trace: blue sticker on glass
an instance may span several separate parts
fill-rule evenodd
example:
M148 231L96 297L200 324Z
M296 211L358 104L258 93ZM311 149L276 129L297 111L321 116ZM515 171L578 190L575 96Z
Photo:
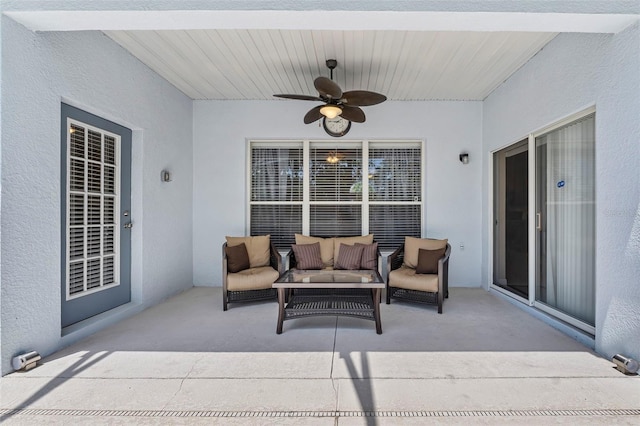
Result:
M558 180L557 187L560 188L561 188L565 186L565 181L563 180L559 181Z

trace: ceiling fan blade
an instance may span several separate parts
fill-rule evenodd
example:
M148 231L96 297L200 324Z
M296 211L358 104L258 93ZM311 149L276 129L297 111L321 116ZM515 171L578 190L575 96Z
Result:
M272 96L288 99L301 100L318 101L322 101L324 100L316 96L303 95L289 94L275 94Z
M304 122L305 124L309 124L318 120L322 117L320 110L324 105L320 105L313 108L307 112L307 113L304 117Z
M358 107L342 105L342 113L341 115L343 118L353 122L359 123L363 123L366 119L363 110Z
M346 104L352 106L369 106L378 104L383 102L387 99L386 96L375 92L360 90L355 90L343 93L341 101Z
M329 79L325 77L319 77L314 80L314 85L322 97L325 97L331 99L340 99L342 96L342 91L340 87L336 83Z

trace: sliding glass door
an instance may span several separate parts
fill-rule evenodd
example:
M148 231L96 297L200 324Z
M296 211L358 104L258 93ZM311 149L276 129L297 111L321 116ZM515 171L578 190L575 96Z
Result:
M536 155L536 276L535 301L542 307L550 308L590 326L595 325L595 115L591 114L578 120L541 135L535 137Z
M595 113L591 109L530 136L526 139L493 153L493 287L591 334L595 334L595 152Z

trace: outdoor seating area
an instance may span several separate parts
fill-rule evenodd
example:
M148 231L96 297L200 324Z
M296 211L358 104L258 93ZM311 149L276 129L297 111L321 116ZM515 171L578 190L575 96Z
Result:
M385 283L381 275L382 267L382 256L373 235L337 237L323 237L295 234L295 241L283 262L269 235L238 237L227 236L223 248L223 311L232 302L245 302L278 298L279 305L276 332L282 334L284 320L314 316L346 316L374 320L377 334L382 334L380 303ZM446 239L442 240L405 237L405 242L389 256L387 269L386 300L389 305L391 298L435 304L438 308L438 314L442 313L443 299L448 297L448 271L451 248Z

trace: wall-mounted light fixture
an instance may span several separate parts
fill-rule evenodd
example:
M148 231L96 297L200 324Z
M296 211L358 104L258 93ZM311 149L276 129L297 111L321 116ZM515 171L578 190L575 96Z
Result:
M164 182L171 182L172 180L172 176L170 171L166 170L162 170L161 173L161 181Z
M460 152L459 159L463 164L468 164L469 162L469 154L465 152L461 153Z

